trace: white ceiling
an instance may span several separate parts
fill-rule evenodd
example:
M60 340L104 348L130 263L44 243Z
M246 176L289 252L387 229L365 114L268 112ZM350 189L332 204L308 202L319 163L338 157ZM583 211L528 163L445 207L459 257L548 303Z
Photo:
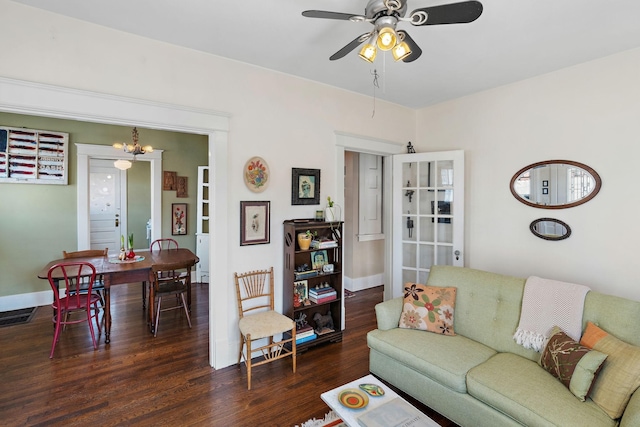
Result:
M476 22L465 24L415 27L401 22L397 29L405 29L423 50L422 56L413 63L395 63L389 52L379 53L374 65L359 59L356 50L338 61L328 61L331 55L358 36L371 30L370 23L306 18L301 15L302 11L312 9L363 14L367 0L12 0L17 2L131 33L206 52L338 87L369 96L374 96L373 69L380 75L375 97L412 108L419 108L531 77L640 46L640 0L480 0L485 9ZM460 1L426 0L408 0L408 11L423 7Z

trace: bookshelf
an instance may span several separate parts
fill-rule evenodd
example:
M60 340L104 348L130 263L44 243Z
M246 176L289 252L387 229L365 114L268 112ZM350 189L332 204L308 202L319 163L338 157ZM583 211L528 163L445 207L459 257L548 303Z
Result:
M316 345L329 342L341 342L344 317L343 280L342 273L343 259L342 243L343 222L324 222L303 219L284 221L283 313L295 320L304 315L308 324L313 328L317 336L313 339L297 343L297 350L301 351ZM301 250L296 236L309 230L313 235L315 241L324 242L321 248L310 247L306 250ZM322 334L317 334L318 324L326 322L329 314L333 325L324 330ZM307 297L307 305L295 295ZM314 288L317 295L311 295L318 303L312 302L310 297ZM325 296L333 294L335 289L335 298Z

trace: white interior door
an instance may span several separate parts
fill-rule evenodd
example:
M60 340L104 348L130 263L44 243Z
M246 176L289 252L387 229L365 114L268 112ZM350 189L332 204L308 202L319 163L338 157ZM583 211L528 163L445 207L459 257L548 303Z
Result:
M459 151L405 154L393 156L393 199L392 218L393 224L392 279L393 297L402 296L405 282L425 284L432 265L464 265L464 151Z
M90 244L90 249L101 249L108 248L110 253L115 253L119 251L121 243L120 236L126 234L126 173L114 167L113 160L90 159L89 184Z

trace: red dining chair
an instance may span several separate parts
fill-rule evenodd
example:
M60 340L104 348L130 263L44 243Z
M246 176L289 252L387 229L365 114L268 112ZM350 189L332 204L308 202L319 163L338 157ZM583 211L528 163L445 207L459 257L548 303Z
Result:
M161 238L153 241L150 246L150 251L159 251L171 249L178 249L179 247L177 241L171 238ZM143 310L146 309L147 293L147 283L146 281L142 283L142 292Z
M52 305L54 312L53 322L55 323L55 331L50 356L52 358L63 327L69 324L74 324L86 321L89 326L94 348L97 349L97 344L91 319L95 319L96 325L100 332L100 327L98 319L100 296L91 291L96 277L96 270L94 266L87 262L76 261L78 262L64 262L53 265L48 271L47 277L54 294L54 301ZM73 320L69 320L69 314L85 311L86 317L80 316ZM76 283L86 283L86 292L76 292ZM60 296L63 290L65 296Z
M78 258L99 257L107 257L108 253L108 247L103 250L83 250L79 251L69 252L63 250L63 259L74 259ZM98 275L95 280L93 286L92 290L100 296L100 302L102 307L104 307L104 280L102 275ZM81 282L78 287L81 292L86 293L86 283ZM84 278L83 281L87 281Z

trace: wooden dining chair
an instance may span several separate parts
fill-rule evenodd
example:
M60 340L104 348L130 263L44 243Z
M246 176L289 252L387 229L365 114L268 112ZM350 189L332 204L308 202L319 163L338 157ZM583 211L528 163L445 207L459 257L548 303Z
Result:
M234 272L239 316L240 344L238 363L239 365L244 357L247 370L248 389L251 390L252 367L268 363L291 355L293 362L293 372L296 373L296 357L295 324L293 320L279 313L274 310L274 282L273 267L267 270L252 271L240 274ZM252 362L252 353L260 351L263 359L257 362ZM256 348L251 347L254 341L266 339L267 343ZM283 334L281 341L275 341L273 336ZM289 338L285 334L289 332Z
M190 289L190 282L192 261L188 260L173 263L152 265L152 269L154 276L153 286L156 309L154 327L154 337L157 336L160 316L161 312L179 309L183 309L185 313L189 327L192 327L187 301L184 297ZM162 308L163 297L172 296L176 296L176 303L172 306Z
M150 252L157 251L172 249L178 249L179 247L177 241L171 238L161 238L153 241L150 245ZM142 283L142 294L143 310L146 310L147 290L149 285L146 281Z
M108 254L108 247L103 250L85 250L69 252L63 250L63 259L72 259L94 257L106 257ZM99 295L100 299L101 306L104 307L104 279L102 275L98 275L95 279L92 289L95 293ZM78 288L82 292L86 292L86 279L83 279Z
M94 349L98 349L92 321L94 318L99 332L100 326L98 319L100 296L93 291L93 286L96 276L96 269L91 263L79 261L77 262L66 262L53 265L48 271L47 277L53 291L54 299L52 306L54 310L54 315L52 319L55 324L55 329L53 341L49 358L53 358L54 352L62 330L66 325L87 322L90 330ZM83 282L86 287L86 292L76 292L76 284ZM74 317L74 320L70 320L70 314L85 312L86 316Z

